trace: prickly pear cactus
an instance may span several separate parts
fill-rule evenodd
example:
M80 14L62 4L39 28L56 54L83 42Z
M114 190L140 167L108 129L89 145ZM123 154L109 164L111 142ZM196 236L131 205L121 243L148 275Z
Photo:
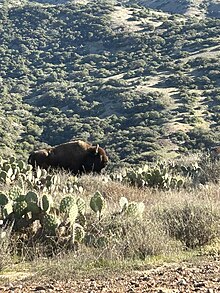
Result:
M143 202L130 202L128 205L126 210L125 211L128 216L136 217L137 218L142 217L143 213L145 209L145 206Z
M24 161L19 160L17 163L17 165L22 172L24 170L26 166ZM32 167L33 166L29 165L30 166Z
M85 213L86 205L85 201L81 198L78 198L76 202L78 209L79 213L83 214L84 216Z
M30 191L26 194L26 195L25 199L27 203L33 202L34 203L38 203L38 197L37 193Z
M26 201L17 201L19 202L14 202L13 206L13 210L14 214L17 219L22 217L26 212L27 205Z
M40 207L38 205L38 197L37 193L30 191L26 194L25 199L25 200L27 204L27 210L33 213L34 214L36 214L40 212Z
M72 235L72 239L73 243L76 242L82 242L85 236L85 232L83 227L80 224L76 223L73 226Z
M104 198L100 192L98 191L93 195L95 196L91 197L90 204L91 209L100 216L101 214L101 212L104 206Z
M90 246L90 247L95 245L96 241L96 237L92 234L88 233L90 234L86 234L84 238L84 242L86 246Z
M60 213L64 213L65 214L69 213L71 206L75 204L76 203L76 199L74 197L70 196L67 196L63 198L60 203Z
M107 246L108 245L108 241L107 237L103 236L100 236L96 241L96 246L100 248L103 248Z
M3 207L2 211L2 215L3 219L7 218L13 211L13 205L12 201L10 201Z
M12 189L10 189L8 193L10 198L13 200L17 201L20 200L24 200L23 189L16 185L17 186L13 186Z
M54 215L50 214L45 214L43 220L43 228L45 232L46 236L47 235L55 236L56 234L56 230L58 227L60 223L60 222L59 218Z
M77 216L76 222L80 224L81 226L86 227L87 223L87 220L85 215L79 212Z
M11 157L10 156L9 161L11 164L15 163L16 159L15 157Z
M10 182L10 178L8 178L7 173L6 171L2 170L0 173L0 182L9 183Z
M128 199L125 197L121 197L119 201L119 206L120 204L121 210L122 212L127 209L128 205Z
M76 203L73 203L70 208L68 214L68 219L71 225L73 225L75 223L78 213L78 207Z
M137 206L136 202L132 202L128 204L128 206L126 210L126 214L129 215L135 216L137 212Z
M183 186L184 182L183 178L179 178L181 177L173 171L173 167L168 164L162 163L157 163L155 166L151 167L145 165L144 167L132 170L127 170L126 175L124 175L123 180L124 181L136 186L140 187L144 187L146 186L154 188L165 189L178 188L182 186Z
M49 212L49 211L52 206L53 201L51 196L49 195L44 194L41 201L41 207L43 211L48 212Z
M5 206L9 201L8 197L3 193L0 193L0 206Z

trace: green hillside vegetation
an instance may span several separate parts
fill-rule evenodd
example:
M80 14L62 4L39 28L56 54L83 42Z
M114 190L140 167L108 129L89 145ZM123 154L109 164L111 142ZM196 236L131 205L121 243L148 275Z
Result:
M206 149L216 144L220 138L219 111L220 107L219 72L219 43L220 21L216 19L207 19L199 20L161 13L144 8L116 6L106 1L94 1L86 4L44 5L32 4L10 8L3 6L0 13L1 40L0 53L1 93L1 122L0 126L1 154L7 156L14 154L25 159L32 149L49 144L54 145L76 138L80 138L105 147L113 164L122 161L129 164L141 163L159 156L173 157L188 151Z
M168 0L122 0L123 3L129 3L133 4L134 2L141 5L145 6L149 8L157 9L171 13L182 14L186 15L187 16L195 17L199 18L210 17L220 18L220 5L219 1L213 0L174 0L176 1Z

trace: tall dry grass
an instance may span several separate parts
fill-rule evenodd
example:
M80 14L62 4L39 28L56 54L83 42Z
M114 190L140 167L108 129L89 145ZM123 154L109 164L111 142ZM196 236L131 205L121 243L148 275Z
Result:
M82 242L76 249L71 252L64 247L60 246L56 251L51 250L50 256L52 267L56 267L54 274L62 273L65 262L67 267L66 271L98 267L104 265L114 264L122 262L139 260L144 261L150 257L175 255L184 251L204 247L210 244L220 238L220 188L219 175L214 171L215 180L206 180L205 184L198 183L194 187L191 183L187 188L183 188L179 190L163 190L148 188L139 188L111 180L108 175L95 176L91 175L85 175L77 179L77 186L83 188L75 189L71 194L82 197L85 201L87 206L86 210L87 222L87 233L96 231L97 235L105 237L108 240L103 244L92 246L86 245ZM145 210L142 217L138 218L134 217L127 217L119 213L120 209L119 201L121 197L125 197L130 201L143 202L145 205ZM22 247L23 257L21 260L29 260L36 261L40 258L45 257L49 249L42 244L36 243L32 243L32 247ZM102 214L101 220L97 219L89 207L89 203L91 196L98 190L105 197L106 207ZM52 194L56 205L65 194L64 188L67 181L76 180L69 173L60 173L61 179L61 184L60 189ZM208 163L203 169L202 174L209 172L216 166ZM13 187L5 187L5 192L9 192ZM210 173L207 173L206 178L212 177ZM22 192L27 192L25 185ZM45 268L45 272L48 273L48 268Z

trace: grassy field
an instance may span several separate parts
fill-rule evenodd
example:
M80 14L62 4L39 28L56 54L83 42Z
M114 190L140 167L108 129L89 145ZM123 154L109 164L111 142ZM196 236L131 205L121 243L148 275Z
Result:
M185 186L177 189L170 188L146 187L141 188L119 179L118 173L114 180L110 178L112 174L104 174L100 176L84 175L77 179L68 173L58 173L61 180L58 190L52 192L54 206L57 206L62 198L69 195L83 199L85 203L85 211L86 223L83 227L85 231L84 239L77 241L71 246L61 234L54 236L48 235L45 239L40 236L36 237L37 221L24 230L17 231L1 228L1 255L0 259L1 271L0 279L3 286L10 281L15 283L22 279L29 286L34 275L34 283L43 281L54 280L61 283L67 280L81 280L85 277L103 279L103 275L113 277L119 273L126 276L129 272L142 271L151 268L161 267L168 263L173 264L211 262L219 259L220 247L220 236L219 232L220 216L220 207L219 162L206 161L206 164L200 165L201 169L195 180L188 174L185 178ZM99 215L91 209L91 199L97 191L101 194L104 202ZM12 185L2 184L1 189L7 195L19 190L16 181ZM71 180L77 182L77 189L68 193L65 189L66 185ZM141 209L134 209L134 204L142 203ZM185 164L191 161L193 157L184 159ZM23 192L28 192L27 186L23 186ZM38 191L39 196L46 192ZM128 203L127 210L123 203ZM5 232L9 234L3 238Z

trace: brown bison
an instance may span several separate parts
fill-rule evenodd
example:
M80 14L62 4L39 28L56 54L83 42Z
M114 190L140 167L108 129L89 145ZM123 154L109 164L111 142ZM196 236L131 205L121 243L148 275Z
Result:
M27 162L35 168L37 166L46 169L50 167L53 168L62 168L70 171L74 174L80 174L84 173L95 172L100 173L102 169L107 165L108 159L106 153L99 145L93 146L90 144L80 140L72 141L58 145L54 147L47 148L38 150L31 153Z

